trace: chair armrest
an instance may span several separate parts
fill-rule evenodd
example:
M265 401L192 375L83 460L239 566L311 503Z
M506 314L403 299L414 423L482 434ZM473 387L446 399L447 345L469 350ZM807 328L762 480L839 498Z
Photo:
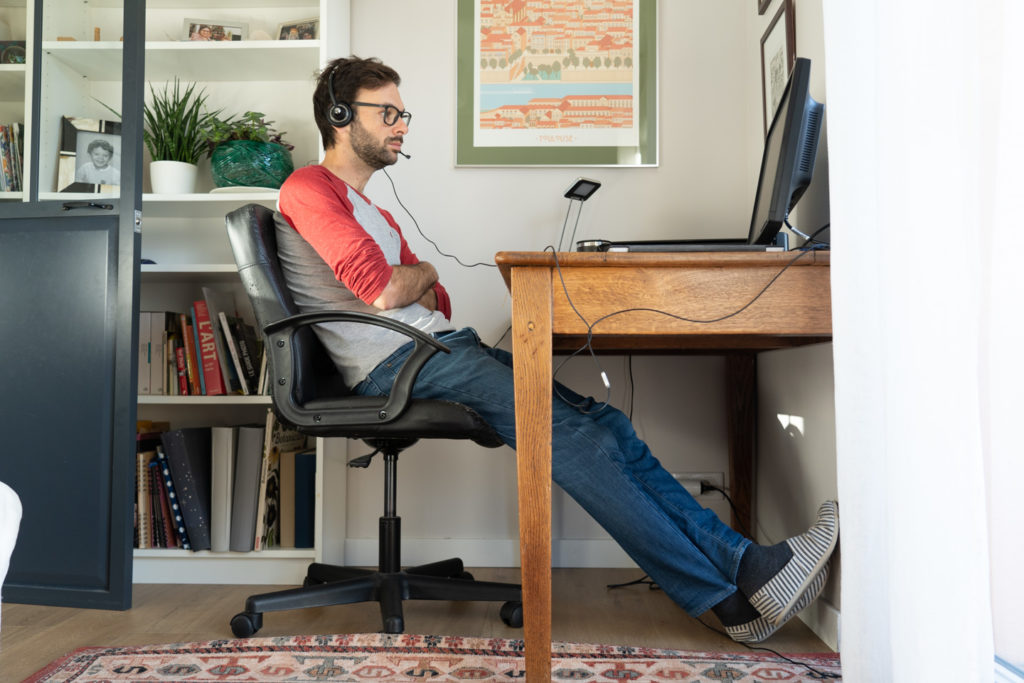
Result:
M317 311L293 315L266 325L263 330L268 342L283 350L290 349L289 341L298 329L310 325L327 322L346 322L373 325L390 329L411 338L415 343L413 350L399 371L383 407L365 409L347 408L345 414L355 422L374 423L382 424L392 421L402 414L409 402L413 385L422 367L430 357L438 351L449 353L451 349L434 338L413 327L386 317L351 311ZM291 362L289 350L287 362Z

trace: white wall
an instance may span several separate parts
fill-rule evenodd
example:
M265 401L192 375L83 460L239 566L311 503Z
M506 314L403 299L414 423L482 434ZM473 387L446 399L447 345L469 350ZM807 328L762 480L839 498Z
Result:
M832 354L832 343L760 354L758 361L759 400L759 458L757 472L756 507L759 522L758 541L765 543L777 542L801 531L814 517L817 508L824 499L837 499L835 444L835 407ZM828 112L825 82L822 0L794 0L796 56L809 58L812 63L810 92L817 101L826 103L825 123L820 141L813 182L793 213L792 223L808 235L829 221L827 128ZM840 552L832 562L832 575L821 597L801 617L833 648L838 649L839 639ZM757 47L761 36L779 8L781 0L774 0L767 12L759 17L753 12L752 43ZM751 89L760 87L760 74L755 73ZM760 118L755 120L759 133L763 135Z
M567 207L561 193L579 174L602 180L603 188L585 204L578 238L737 236L746 234L762 146L759 40L762 31L753 1L675 0L658 2L660 165L655 168L454 168L456 2L354 0L352 4L352 44L355 55L380 57L403 75L402 98L414 117L404 148L412 157L389 169L402 199L427 235L466 262L492 262L495 251L538 250L557 241ZM492 452L461 443L420 443L401 460L399 501L406 540L404 562L434 559L453 545L472 564L514 564L518 563L514 454L507 447ZM634 417L638 430L671 472L728 471L721 358L693 356L633 359ZM393 212L418 256L435 263L454 300L455 324L476 326L485 341L497 342L509 324L509 296L494 268L465 268L436 254L394 199L388 180L378 173L366 190L371 199ZM561 492L556 492L554 507L555 564L563 566L610 566L631 564L595 523ZM381 479L379 463L370 472L352 471L348 477L346 562L371 563L375 560ZM557 377L579 390L601 396L605 392L589 360L573 362ZM630 394L626 358L601 359L613 383L612 403L625 409ZM770 533L783 537L801 530L811 520L800 505L793 515L766 519ZM798 49L803 29L820 44L820 7L816 27L798 24ZM798 443L799 457L814 449L816 458L831 461L832 453ZM819 352L811 351L814 367L801 373L829 372ZM729 509L723 499L705 502L725 518ZM766 388L773 396L788 389L767 376ZM827 391L826 383L811 383L810 392ZM822 405L822 427L828 429L828 410Z

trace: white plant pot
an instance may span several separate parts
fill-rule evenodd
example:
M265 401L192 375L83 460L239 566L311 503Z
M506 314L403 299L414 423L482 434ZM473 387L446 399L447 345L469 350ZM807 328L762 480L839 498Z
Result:
M162 160L164 161L152 161L149 166L152 189L155 194L189 194L194 192L197 175L197 165L183 162Z

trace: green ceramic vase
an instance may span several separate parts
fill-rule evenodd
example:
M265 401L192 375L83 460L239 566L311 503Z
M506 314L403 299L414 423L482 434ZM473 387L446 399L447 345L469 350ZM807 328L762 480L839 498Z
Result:
M219 187L237 186L279 188L294 169L290 151L279 144L248 140L234 140L222 143L215 148L211 157L211 170L214 182Z

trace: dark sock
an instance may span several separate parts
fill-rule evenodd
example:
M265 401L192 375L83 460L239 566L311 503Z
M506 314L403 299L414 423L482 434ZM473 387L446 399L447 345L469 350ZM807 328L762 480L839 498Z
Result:
M793 556L792 550L786 542L781 542L771 546L763 546L755 544L749 545L742 557L738 569L736 583L742 593L748 597L752 596L782 569Z
M733 594L711 608L722 624L727 627L743 625L761 616L740 591L736 590Z

